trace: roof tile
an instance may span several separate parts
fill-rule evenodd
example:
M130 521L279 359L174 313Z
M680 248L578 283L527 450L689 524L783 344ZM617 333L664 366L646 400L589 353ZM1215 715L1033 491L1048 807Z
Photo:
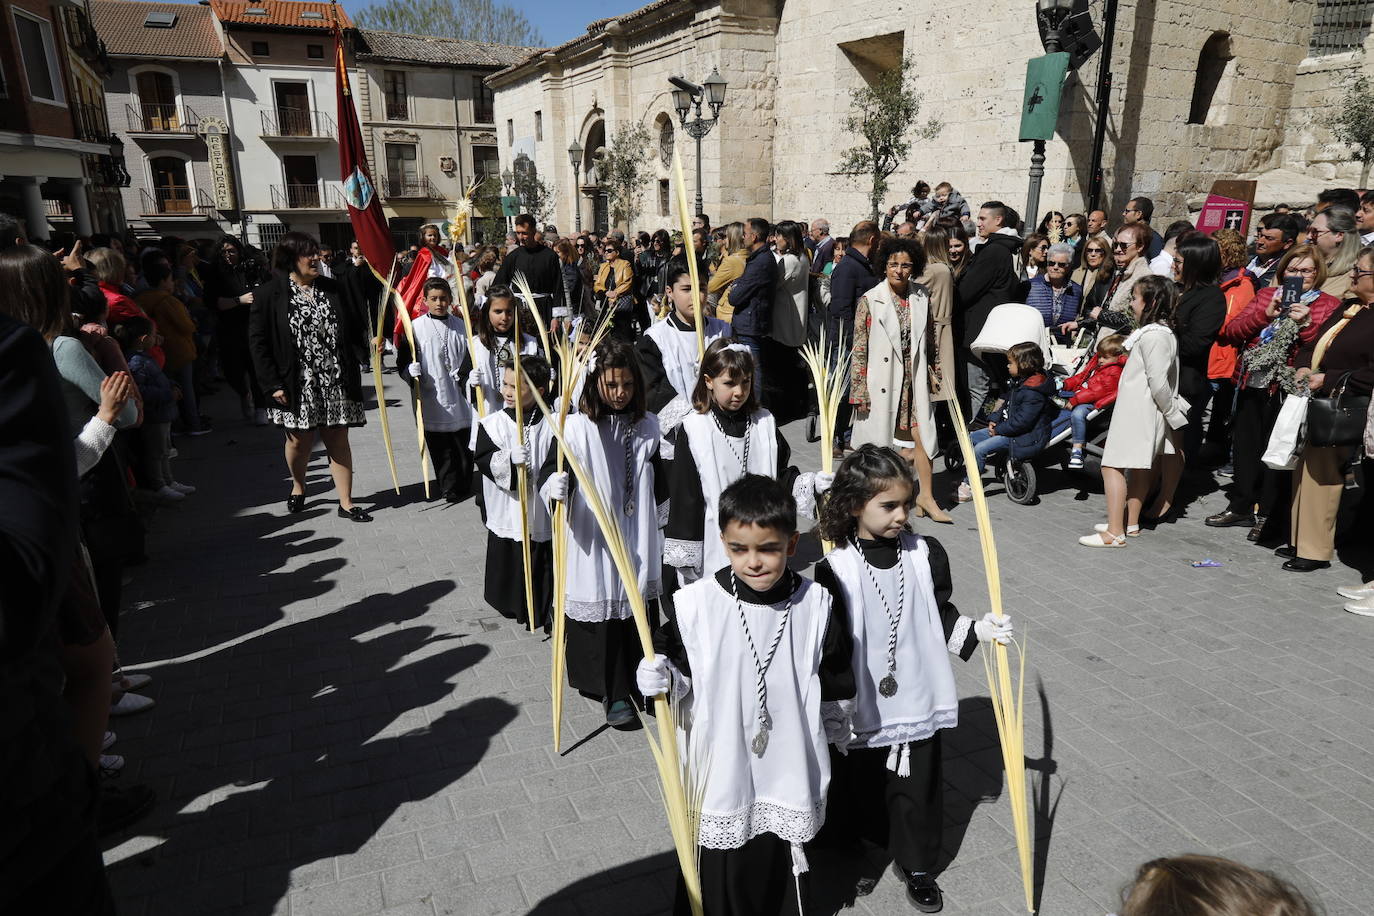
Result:
M358 34L362 40L356 54L358 60L389 60L401 62L429 63L445 65L501 68L509 66L526 58L538 49L489 44L464 39L406 34L379 30L359 29Z
M351 28L352 24L343 8L339 5L317 0L210 0L210 5L216 16L226 25L292 27L332 30L335 15L343 28ZM323 18L302 18L302 12L321 13ZM262 9L266 14L248 14L250 8Z
M92 20L98 34L104 41L110 54L117 57L122 56L213 59L223 56L224 49L210 8L196 4L161 2L145 2L141 0L91 0L90 7ZM168 12L176 15L175 23L169 28L148 28L143 23L150 12Z

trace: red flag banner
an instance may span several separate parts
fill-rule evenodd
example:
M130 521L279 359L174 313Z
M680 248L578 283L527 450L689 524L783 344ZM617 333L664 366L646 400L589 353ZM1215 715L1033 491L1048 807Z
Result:
M341 30L336 28L336 79L340 161L340 173L343 179L343 193L352 226L362 252L375 273L385 280L390 274L395 256L393 244L374 184L370 176L360 124L351 91L345 59Z

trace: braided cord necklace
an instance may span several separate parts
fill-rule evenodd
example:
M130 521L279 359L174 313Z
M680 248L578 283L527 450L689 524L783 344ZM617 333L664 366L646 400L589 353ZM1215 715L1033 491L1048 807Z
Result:
M625 500L623 509L625 517L633 517L635 513L634 478L634 452L633 445L635 424L626 421L623 439L623 444L625 456Z
M792 603L790 590L786 601L778 627L765 657L761 659L746 618L743 605L738 596L737 581L732 573L731 578L731 592L736 604L741 624L752 656L757 678L756 684L758 704L758 729L751 742L751 750L758 757L763 757L769 742L769 733L774 725L768 709L766 675L776 654L789 619Z
M903 559L899 541L897 569L898 591L897 609L894 613L886 595L878 583L877 578L857 539L853 537L851 541L874 590L878 595L889 622L889 631L887 648L888 660L888 673L880 682L878 688L880 694L885 697L892 697L896 693L898 686L895 676L896 664L896 650L899 624L905 607L906 578Z
M718 415L713 410L711 415L727 447L733 456L740 462L741 470L741 476L748 474L749 470L748 462L752 437L751 433L755 419L751 415L746 421L743 442L743 456L735 448Z

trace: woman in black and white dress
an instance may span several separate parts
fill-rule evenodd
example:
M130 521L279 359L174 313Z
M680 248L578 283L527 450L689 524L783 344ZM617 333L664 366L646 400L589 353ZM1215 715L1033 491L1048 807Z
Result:
M287 232L273 253L275 277L254 291L249 323L249 344L259 383L269 396L268 419L286 431L285 457L293 482L286 509L293 513L304 510L306 470L317 433L324 443L339 502L338 515L356 522L371 522L371 517L352 500L352 458L347 429L365 424L360 367L366 360L363 329L356 327L358 311L344 286L319 274L319 246L315 239L305 233Z

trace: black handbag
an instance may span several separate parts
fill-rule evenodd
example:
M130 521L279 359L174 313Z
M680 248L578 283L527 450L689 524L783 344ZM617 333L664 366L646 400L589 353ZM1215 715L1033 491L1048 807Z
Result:
M1341 377L1332 397L1310 397L1306 419L1306 445L1319 447L1349 447L1361 444L1370 406L1370 397L1349 395L1346 391L1350 375L1349 371Z

